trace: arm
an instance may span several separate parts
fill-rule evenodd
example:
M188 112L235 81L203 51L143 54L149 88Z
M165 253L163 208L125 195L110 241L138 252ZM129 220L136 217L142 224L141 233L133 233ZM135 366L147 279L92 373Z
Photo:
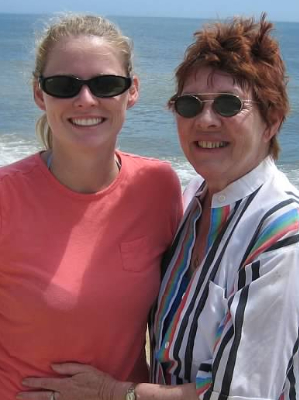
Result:
M213 359L203 365L198 372L196 380L197 388L200 399L234 398L234 400L247 398L256 399L279 399L283 391L287 391L290 384L288 375L292 371L294 355L298 357L299 298L299 244L297 243L261 254L257 260L240 270L234 285L234 292L229 296L227 314L219 329L220 340L215 344Z
M188 384L172 386L164 386L155 384L145 383L141 383L136 386L135 391L136 400L198 400L198 396L196 395L195 384ZM114 394L111 400L125 400L126 393L131 384L125 383L118 383L115 389Z
M19 393L17 399L38 400L49 400L54 391L56 400L126 400L127 389L133 384L129 382L120 382L90 366L73 363L53 365L54 372L65 376L62 378L27 378L22 382L26 387L38 390ZM141 383L136 386L135 392L137 400L198 400L194 384L187 384L179 386L163 386L145 383Z
M292 367L292 358L298 344L299 306L299 281L298 277L299 259L299 243L264 253L255 261L240 271L235 282L234 292L229 296L227 315L220 329L220 339L215 346L213 359L201 366L196 377L196 385L192 383L178 386L163 386L144 383L138 384L136 388L137 400L186 400L207 399L219 400L230 398L234 400L255 399L279 399ZM70 376L66 378L30 378L23 381L27 386L41 389L45 394L45 389L60 393L56 400L80 400L84 398L91 400L125 400L126 391L132 383L116 381L109 376L89 366L75 364L55 365L54 372ZM35 400L48 399L48 391L45 397L38 397L32 392L25 392L19 398Z

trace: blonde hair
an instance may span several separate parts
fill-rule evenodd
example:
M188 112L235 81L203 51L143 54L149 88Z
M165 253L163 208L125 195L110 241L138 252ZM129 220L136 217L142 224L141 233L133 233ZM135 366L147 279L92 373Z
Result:
M128 37L124 36L119 28L115 24L103 17L99 16L87 15L67 14L55 19L45 30L37 42L36 47L35 68L33 72L33 83L35 84L40 76L42 75L48 60L49 54L54 45L62 39L68 37L77 37L82 35L89 36L94 36L102 38L110 45L119 51L122 56L125 70L128 76L132 75L133 67L133 43ZM52 147L52 135L45 112L38 120L36 124L36 133L40 138L42 142L47 149Z

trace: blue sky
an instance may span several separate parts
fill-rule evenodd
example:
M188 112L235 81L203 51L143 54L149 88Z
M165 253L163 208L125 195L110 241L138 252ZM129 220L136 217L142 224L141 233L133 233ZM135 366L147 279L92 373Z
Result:
M44 2L41 0L12 0L8 1L2 0L0 6L0 12L19 13L49 13L62 11L91 12L101 14L105 16L114 15L145 16L152 16L157 17L161 16L172 17L217 18L225 18L236 14L241 15L259 15L262 11L266 11L270 20L277 21L294 21L299 22L299 0L228 0L113 0L53 0Z

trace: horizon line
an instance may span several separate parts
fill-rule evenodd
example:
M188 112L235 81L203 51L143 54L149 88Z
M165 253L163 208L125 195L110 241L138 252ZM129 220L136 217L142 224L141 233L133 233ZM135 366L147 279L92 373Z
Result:
M68 13L68 12L76 14L90 14L90 13L109 17L142 18L159 18L182 19L205 20L224 20L229 19L235 16L256 16L256 14L246 14L236 13L229 16L223 17L222 18L216 17L206 17L196 18L193 16L171 16L161 15L157 16L153 15L142 15L122 14L124 15L116 14L103 14L93 11L85 11L87 12L77 11L66 10L64 11L53 11L44 13L38 12L24 12L20 11L16 12L12 11L0 11L0 15L45 15L43 16L64 13ZM277 20L269 18L269 20L275 23L299 23L299 20Z

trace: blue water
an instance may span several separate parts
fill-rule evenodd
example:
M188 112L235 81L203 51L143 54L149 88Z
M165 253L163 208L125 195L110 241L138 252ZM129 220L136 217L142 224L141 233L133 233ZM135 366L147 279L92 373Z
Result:
M128 118L119 139L119 147L126 151L157 157L171 161L179 175L184 186L194 173L192 169L185 160L179 146L173 116L166 108L166 101L173 93L174 88L173 71L182 58L185 48L191 42L193 33L206 20L170 18L121 17L111 17L134 42L135 54L135 71L141 79L141 93L139 101L128 113ZM0 166L24 157L41 147L35 136L35 121L40 114L32 99L31 80L31 73L34 63L34 45L36 34L47 20L49 16L33 15L0 14L0 88L1 92L0 109ZM280 140L282 151L278 164L294 184L299 188L299 147L298 143L299 113L299 23L277 23L275 33L280 43L290 79L289 89L292 111L280 134Z

